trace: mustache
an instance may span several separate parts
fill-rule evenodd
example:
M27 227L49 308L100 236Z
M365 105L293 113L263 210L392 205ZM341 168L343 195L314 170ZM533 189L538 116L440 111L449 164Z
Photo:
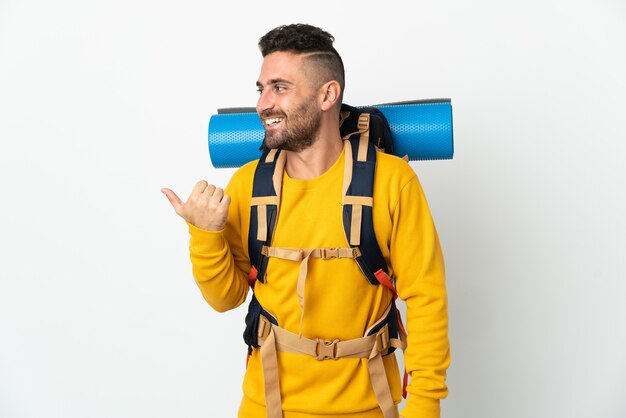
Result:
M264 111L259 114L259 117L264 119L268 118L279 117L285 117L286 119L286 115L285 114L281 112Z

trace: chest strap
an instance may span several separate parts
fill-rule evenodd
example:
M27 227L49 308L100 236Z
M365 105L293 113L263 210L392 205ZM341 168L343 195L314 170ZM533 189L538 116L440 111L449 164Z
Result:
M382 358L392 347L404 350L406 346L406 339L401 332L399 339L389 337L389 327L387 323L375 333L363 337L347 340L339 340L311 339L295 334L269 322L265 317L260 316L258 331L258 340L261 347L260 352L265 382L265 393L267 418L283 418L278 367L277 352L288 352L309 355L319 361L343 358L367 358L369 375L374 393L385 418L396 418L396 409L391 394ZM373 329L387 318L390 309L396 306L392 303L380 320L369 329Z
M358 247L350 248L293 248L273 247L263 246L261 252L266 257L273 257L293 261L300 262L299 272L296 289L297 296L301 310L299 329L299 335L302 336L302 324L304 316L304 301L305 285L308 269L308 262L310 258L318 258L327 260L337 258L346 258L355 259L361 255L360 251Z

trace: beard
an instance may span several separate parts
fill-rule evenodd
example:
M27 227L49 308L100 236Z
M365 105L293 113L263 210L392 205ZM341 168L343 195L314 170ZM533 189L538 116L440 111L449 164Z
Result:
M278 130L266 130L264 141L264 145L271 149L278 148L288 151L299 152L310 147L314 142L317 136L321 122L321 111L316 110L315 101L311 98L298 105L298 107L288 115L283 113L279 114L268 112L264 112L259 116L266 117L280 116L285 118L281 123L285 125Z

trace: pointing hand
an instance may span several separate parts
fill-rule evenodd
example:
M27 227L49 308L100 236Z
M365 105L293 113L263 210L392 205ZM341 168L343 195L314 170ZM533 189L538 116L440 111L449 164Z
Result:
M194 187L191 194L186 202L182 202L180 198L170 189L166 188L160 189L166 196L173 207L177 214L190 223L198 228L210 231L218 231L223 229L226 223L230 201L230 197L224 194L224 190L209 184L205 181L201 179Z

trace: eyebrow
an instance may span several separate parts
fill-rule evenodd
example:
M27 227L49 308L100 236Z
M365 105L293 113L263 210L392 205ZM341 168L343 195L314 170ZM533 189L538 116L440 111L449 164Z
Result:
M275 78L277 79L273 79L269 80L268 85L270 85L280 83L284 83L292 85L294 84L288 80L280 78ZM263 84L259 81L257 81L256 84L257 87L263 87Z

